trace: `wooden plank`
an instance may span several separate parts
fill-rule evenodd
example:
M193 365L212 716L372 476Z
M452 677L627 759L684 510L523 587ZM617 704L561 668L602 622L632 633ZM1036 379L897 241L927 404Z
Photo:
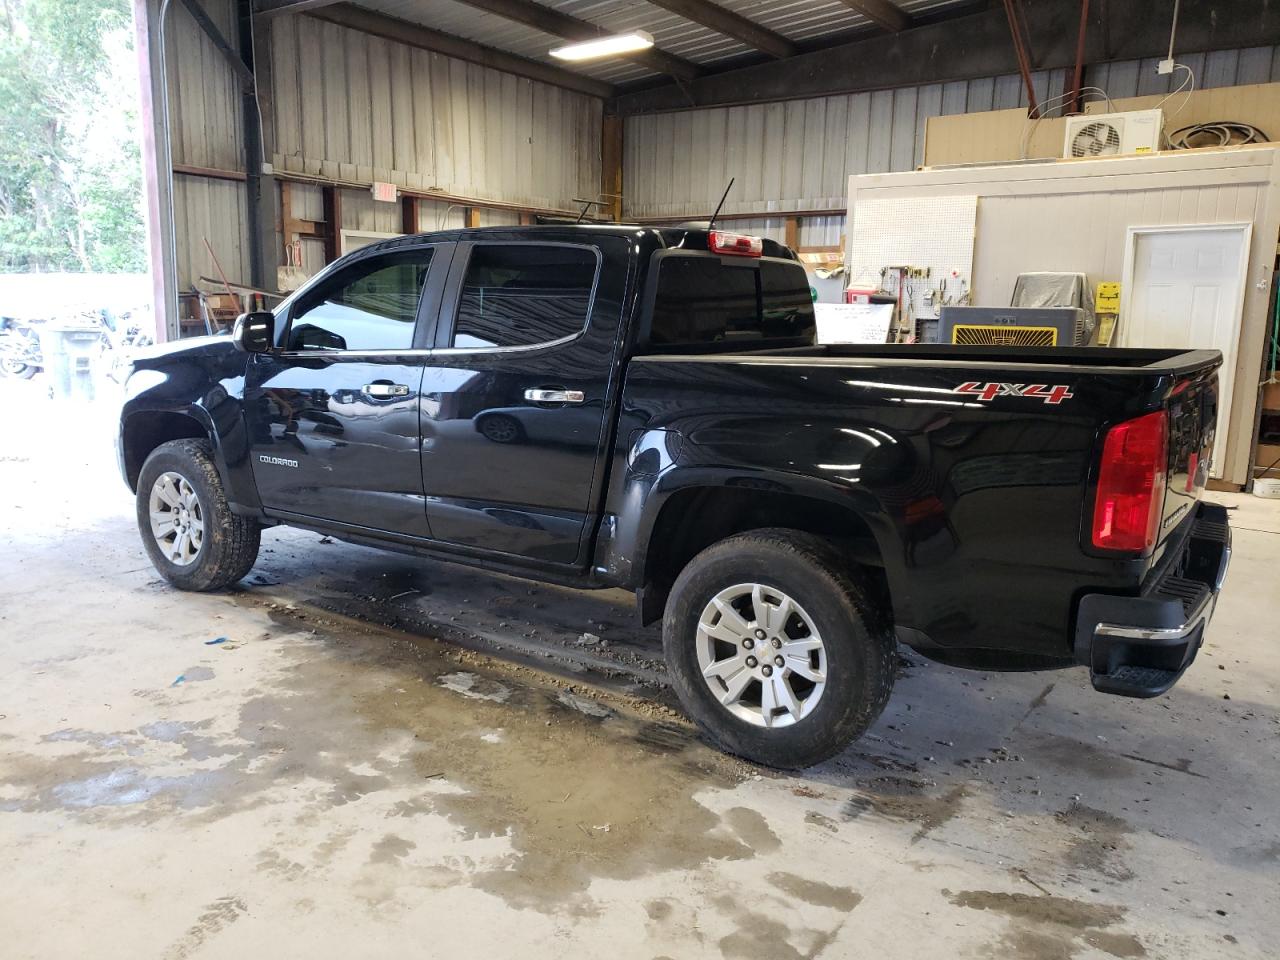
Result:
M784 224L784 245L791 249L796 251L799 247L799 217L792 216L785 219Z
M608 205L602 209L616 222L620 222L622 217L623 169L623 138L624 134L622 118L616 115L605 115L602 121L601 154L602 162L600 191L601 199Z
M419 221L419 210L417 197L405 196L401 198L402 214L402 233L407 234L416 234L421 232Z
M481 226L480 219L480 208L468 206L464 210L464 220L466 228L477 228Z

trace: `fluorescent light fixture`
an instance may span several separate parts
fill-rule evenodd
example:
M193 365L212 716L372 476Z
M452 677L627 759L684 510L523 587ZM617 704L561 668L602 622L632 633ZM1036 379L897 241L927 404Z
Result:
M654 41L651 34L637 29L623 34L612 35L570 44L552 49L549 55L559 59L571 61L582 61L620 55L644 50L653 47Z

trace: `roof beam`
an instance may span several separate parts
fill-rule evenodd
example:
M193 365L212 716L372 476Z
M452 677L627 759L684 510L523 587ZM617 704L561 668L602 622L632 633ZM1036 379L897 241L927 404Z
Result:
M458 0L465 4L569 41L591 40L608 35L608 31L593 23L570 16L530 0ZM643 65L657 73L665 74L682 81L688 81L702 75L702 69L695 64L654 47L646 51L625 55L624 59Z
M845 5L866 17L889 32L896 33L907 29L912 23L911 16L889 0L841 0Z
M528 59L414 23L387 16L347 3L337 2L310 10L311 16L365 33L485 66L505 72L602 98L608 98L617 92L612 85L560 68Z
M243 88L251 90L254 86L254 75L208 15L200 4L199 0L181 0L183 5L239 78Z
M257 0L255 7L255 14L259 16L272 16L285 13L293 13L302 12L334 4L339 0Z
M795 55L799 50L789 39L709 0L646 0L651 4L669 11L709 29L739 41L770 56L781 59Z
M699 107L767 102L998 76L1019 72L1002 4L967 15L923 23L891 36L879 35L795 56L714 73L679 87L669 84L621 94L608 107L622 114L688 109L691 100ZM1259 4L1256 0L1185 0L1178 28L1178 50L1185 54L1280 43L1280 3ZM1162 57L1168 50L1168 24L1150 16L1146 4L1106 3L1111 47L1105 50L1097 3L1091 4L1084 62L1095 63ZM1080 13L1079 0L1037 0L1034 18L1030 22L1037 71L1071 67L1076 61Z

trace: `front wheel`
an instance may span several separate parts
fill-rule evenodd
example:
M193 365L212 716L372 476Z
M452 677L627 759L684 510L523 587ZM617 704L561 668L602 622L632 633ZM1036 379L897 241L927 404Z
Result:
M140 472L137 491L137 520L143 543L155 568L166 580L183 590L210 591L222 589L246 576L256 560L260 543L260 526L256 521L231 513L207 440L181 439L162 444L151 453Z
M664 649L672 683L686 711L717 744L729 752L772 767L799 769L832 757L863 733L883 711L893 685L895 644L890 626L829 542L801 531L768 528L731 537L702 551L682 570L668 598L664 619Z
M37 367L15 360L9 359L5 359L0 362L0 374L17 379L29 380L37 373Z

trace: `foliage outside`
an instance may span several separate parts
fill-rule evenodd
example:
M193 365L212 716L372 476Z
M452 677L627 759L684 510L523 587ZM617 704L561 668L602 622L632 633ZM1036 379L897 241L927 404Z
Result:
M0 0L0 272L137 272L147 270L142 212L140 149L137 120L138 89L137 66L132 47L131 13L127 0Z

